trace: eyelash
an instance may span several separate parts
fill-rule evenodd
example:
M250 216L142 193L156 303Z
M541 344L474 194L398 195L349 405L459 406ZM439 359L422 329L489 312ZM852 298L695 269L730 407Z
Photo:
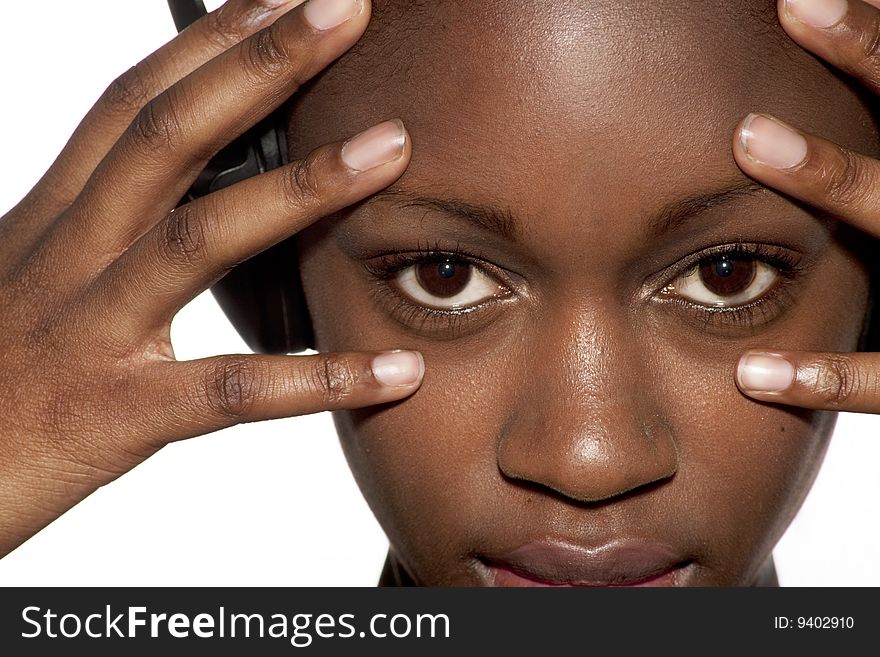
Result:
M367 272L374 277L376 285L371 289L376 298L391 303L391 313L407 326L412 325L424 330L427 323L444 324L439 327L429 327L435 330L439 329L453 337L462 329L470 314L501 302L506 297L489 299L472 307L455 310L442 310L413 303L387 283L396 277L399 272L411 266L422 264L445 258L450 258L485 271L509 291L512 287L503 281L504 277L498 267L488 263L480 252L469 251L457 243L451 249L442 247L438 241L432 245L426 242L424 248L419 241L415 250L407 252L391 252L379 253L363 265Z
M743 328L766 324L793 301L793 295L789 285L808 268L802 264L802 257L784 247L763 243L731 243L705 249L691 256L675 266L675 273L666 274L664 288L677 278L691 273L701 262L724 256L755 259L771 266L778 272L779 278L767 292L751 302L737 306L723 307L714 307L696 303L678 296L671 296L663 301L674 303L690 310L696 310L703 313L702 326L709 329L714 326Z
M781 246L761 243L732 243L704 249L658 275L664 282L660 290L661 298L664 289L677 278L688 274L703 261L724 256L757 259L775 268L780 276L766 294L746 304L729 307L709 307L671 294L662 301L704 313L703 325L708 328L711 324L744 327L766 323L793 300L789 284L806 269L801 263L801 257ZM376 297L390 303L393 315L406 325L416 326L420 329L431 323L445 323L441 328L453 338L461 329L471 313L483 310L507 297L490 299L470 308L454 310L440 310L411 302L388 283L401 271L412 266L449 258L483 270L507 289L513 289L504 280L499 268L487 262L479 252L471 252L457 243L451 248L444 248L437 242L422 246L420 241L413 251L379 253L362 265L374 279L373 293Z

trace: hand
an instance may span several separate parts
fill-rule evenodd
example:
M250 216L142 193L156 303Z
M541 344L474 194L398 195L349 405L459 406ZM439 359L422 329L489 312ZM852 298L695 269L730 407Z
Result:
M734 136L733 150L736 161L745 173L765 184L803 201L851 224L874 237L880 237L880 161L852 151L763 115L750 115L741 122ZM820 353L771 350L753 350L743 355L738 364L736 380L741 391L755 399L813 409L880 413L880 353ZM880 93L880 19L879 0L868 3L858 0L778 0L778 11L783 28L799 44L864 83L874 93Z
M213 153L262 118L358 40L369 22L370 0L353 0L348 20L333 1L230 0L115 81L87 115L55 163L24 200L0 220L0 417L0 555L5 554L99 487L119 476L170 442L211 432L237 423L389 402L415 392L425 367L418 352L331 353L302 357L229 355L178 363L168 337L171 319L183 305L239 263L325 216L384 188L404 173L412 150L409 137L399 120L383 122L346 142L323 145L302 160L173 209Z

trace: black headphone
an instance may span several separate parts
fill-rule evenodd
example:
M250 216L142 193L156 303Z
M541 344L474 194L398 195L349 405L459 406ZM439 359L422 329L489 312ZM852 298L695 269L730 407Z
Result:
M302 287L294 238L290 238L237 266L211 288L222 309L250 348L257 353L293 353L314 347L314 334ZM286 114L283 106L233 142L212 159L180 203L187 202L287 163ZM859 343L861 350L880 351L880 319L873 296L880 290L880 267L872 267L872 291L868 314ZM207 13L203 0L167 0L177 28L179 32Z
M212 292L225 313L249 347L257 353L293 353L314 347L314 335L302 288L295 244L290 238L237 266L212 287ZM218 153L209 163L180 202L185 203L246 179L282 166L288 162L286 131L286 112L282 106ZM176 28L181 31L207 13L203 0L167 0Z

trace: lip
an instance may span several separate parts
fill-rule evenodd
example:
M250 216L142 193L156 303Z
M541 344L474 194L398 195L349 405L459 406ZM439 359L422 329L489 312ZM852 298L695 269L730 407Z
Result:
M586 587L642 586L680 586L691 561L668 545L634 540L620 540L595 547L588 547L560 541L542 540L525 544L502 556L482 559L489 570L491 585L503 587L577 586Z

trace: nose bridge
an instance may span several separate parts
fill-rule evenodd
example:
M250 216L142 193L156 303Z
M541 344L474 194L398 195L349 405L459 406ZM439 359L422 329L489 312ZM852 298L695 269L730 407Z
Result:
M678 469L678 454L672 428L665 420L652 383L655 374L623 318L586 310L565 321L548 322L546 338L529 353L531 377L526 388L520 391L523 397L505 424L498 446L498 466L507 477L541 485L578 501L591 502L607 499L672 476Z

